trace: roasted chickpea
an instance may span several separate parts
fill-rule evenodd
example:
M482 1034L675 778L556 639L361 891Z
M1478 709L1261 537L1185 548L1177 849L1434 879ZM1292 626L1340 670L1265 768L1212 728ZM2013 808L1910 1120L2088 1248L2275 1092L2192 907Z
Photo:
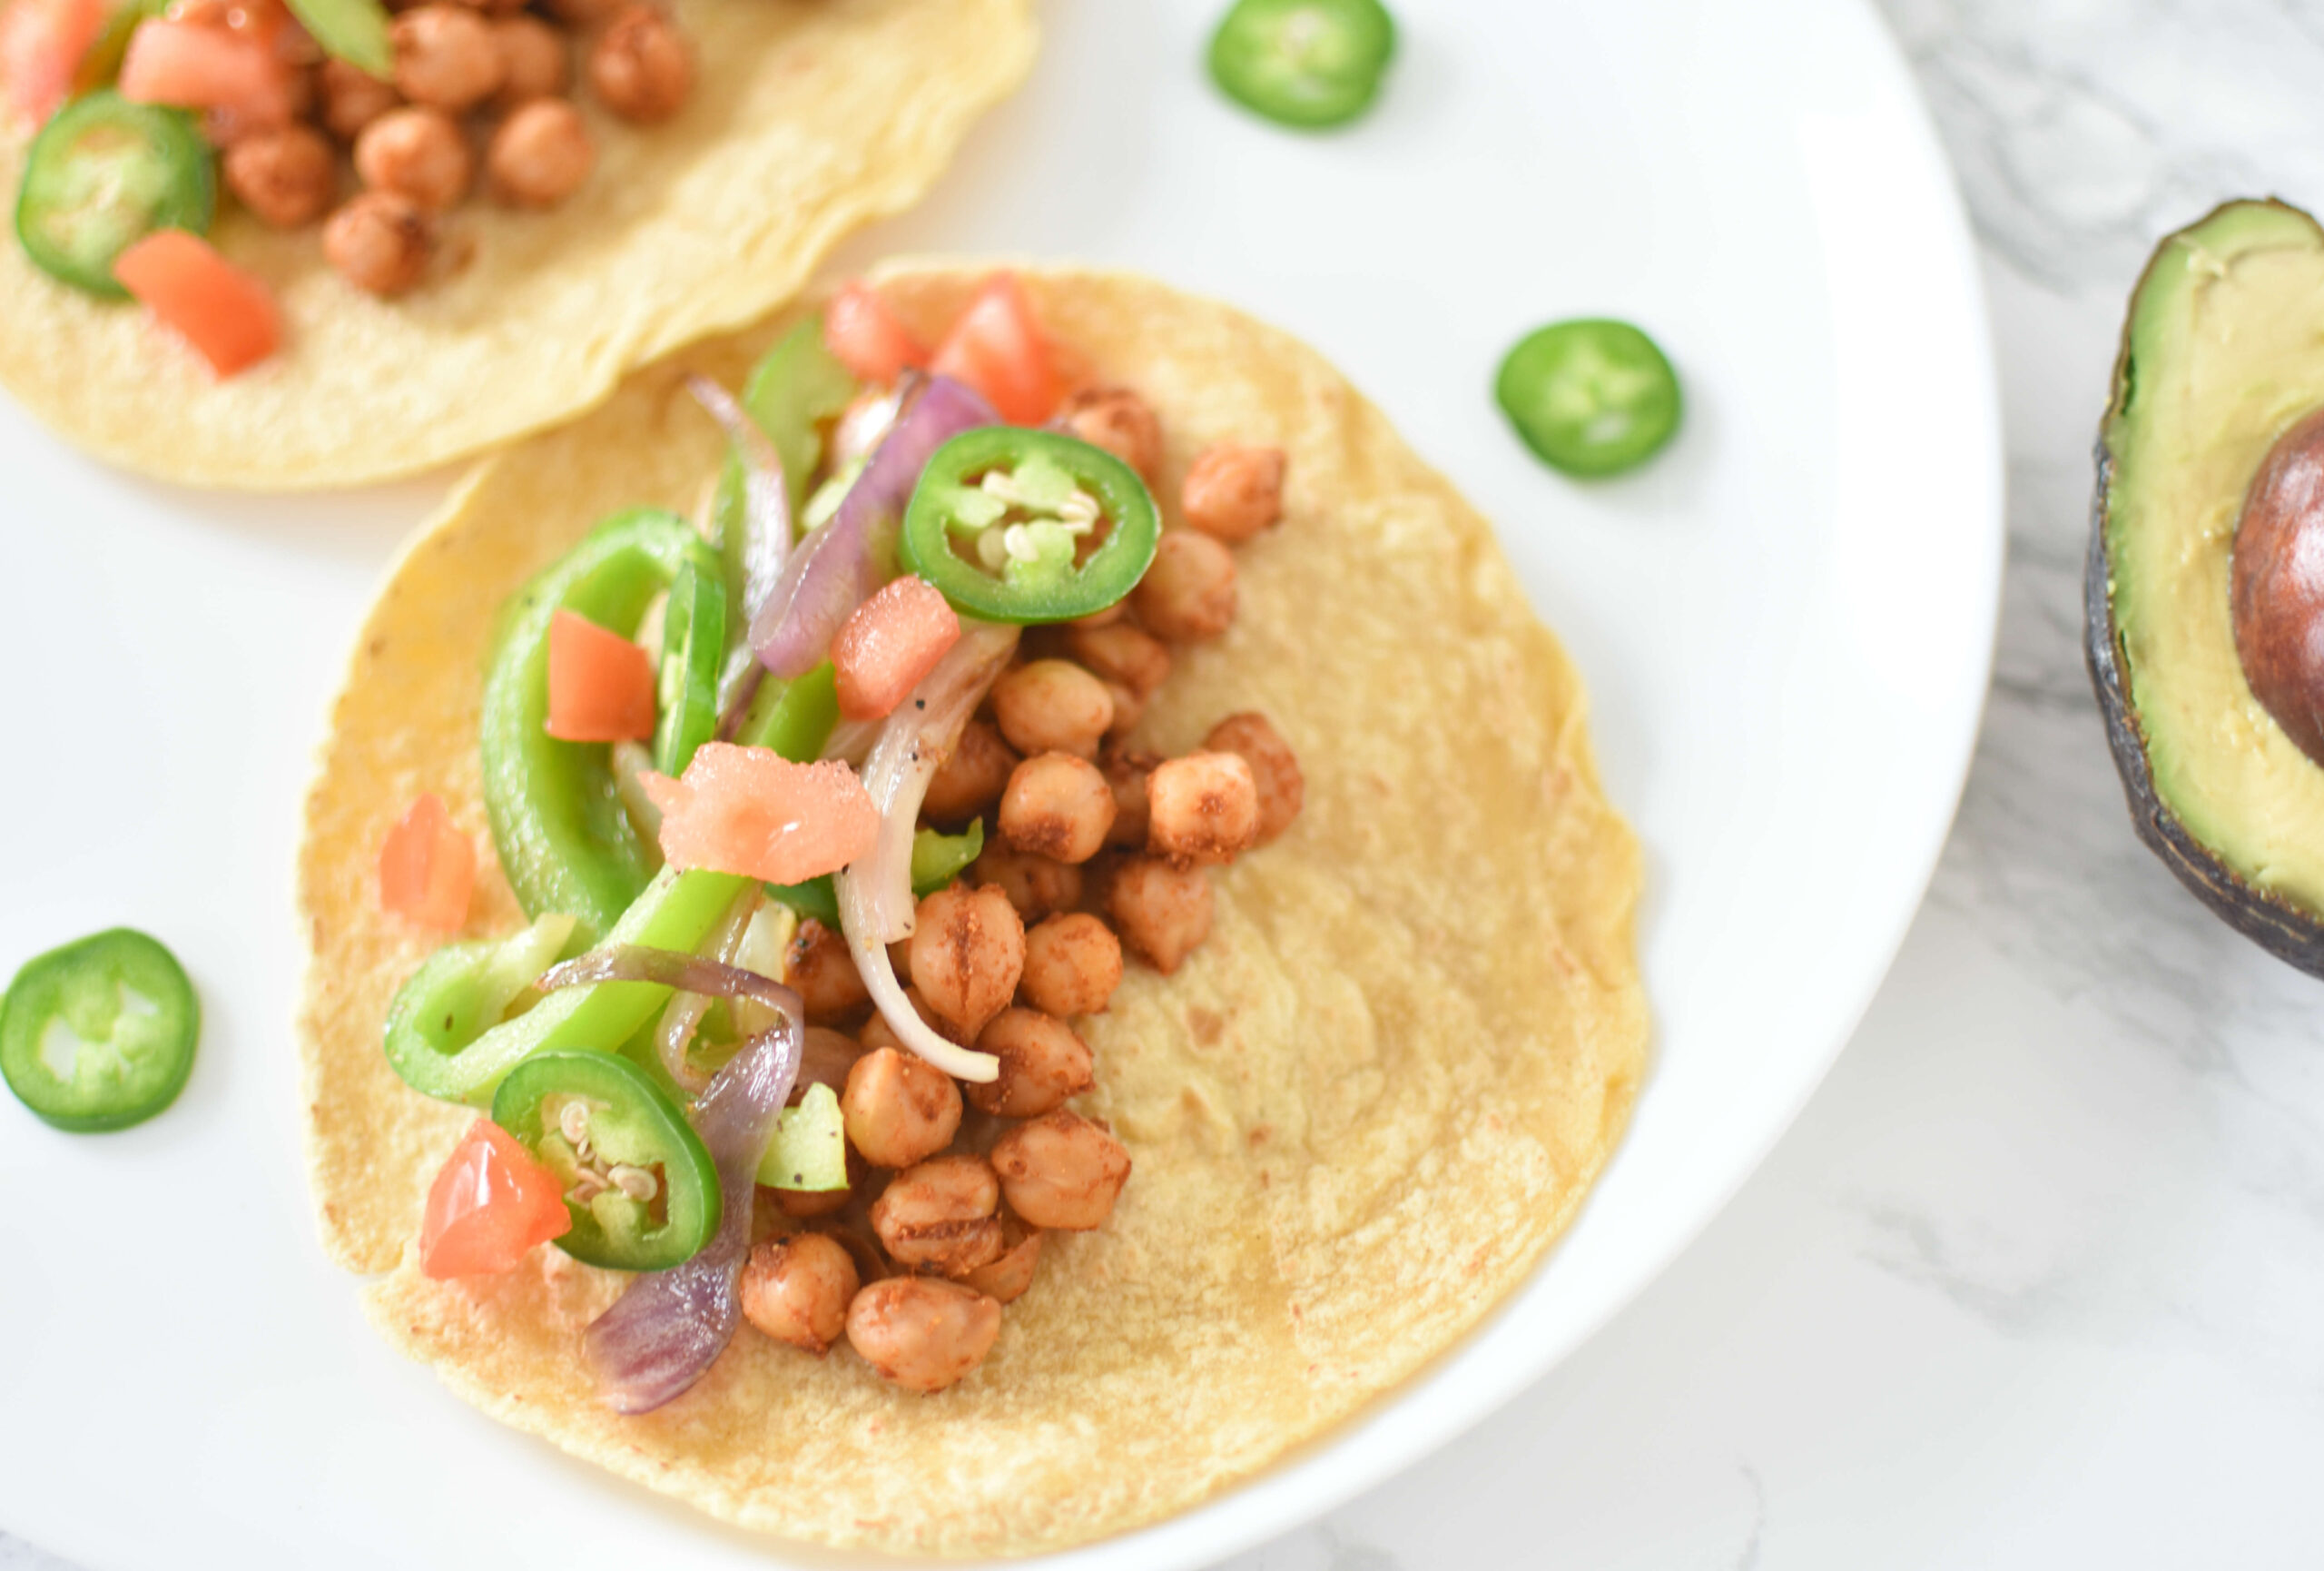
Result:
M1101 627L1068 627L1066 632L1066 645L1075 659L1107 683L1125 687L1143 699L1148 697L1166 681L1171 667L1171 656L1167 646L1130 621L1123 620Z
M1028 931L1026 964L1020 983L1020 995L1039 1011L1059 1018L1104 1011L1123 973L1121 943L1101 919L1086 912L1054 915Z
M1114 707L1113 718L1108 728L1108 739L1118 740L1133 730L1142 717L1147 706L1147 697L1109 680L1105 685Z
M352 159L358 174L371 190L391 192L406 196L424 210L439 213L455 206L466 196L473 178L473 157L460 126L448 115L438 109L409 106L392 110L373 122L357 138Z
M957 822L979 815L992 806L1000 798L1019 757L990 724L973 719L965 726L955 746L931 781L921 809L927 817L941 822Z
M1259 820L1258 795L1249 764L1236 754L1198 752L1162 763L1148 780L1149 848L1178 864L1221 864L1256 843Z
M1068 754L1050 751L1025 760L1013 772L999 809L998 827L1012 848L1067 864L1084 863L1102 848L1117 811L1110 786L1094 764Z
M1151 485L1155 480L1162 454L1163 440L1159 421L1150 406L1134 391L1119 389L1088 390L1070 398L1059 415L1059 423L1067 432L1109 453L1129 466Z
M337 192L336 153L319 133L302 124L290 124L252 135L226 149L221 161L228 188L255 217L273 228L296 228L318 220L330 208Z
M1047 1112L1094 1085L1093 1059L1084 1042L1060 1021L1033 1010L1011 1007L995 1019L978 1038L976 1047L999 1060L999 1074L992 1082L967 1086L967 1098L979 1111L998 1116L1029 1117Z
M1113 719L1113 701L1099 678L1070 661L1039 658L1009 670L994 685L992 701L1000 730L1011 746L1027 755L1053 751L1092 758Z
M1003 1218L1003 1252L990 1263L966 1274L960 1280L1002 1304L1013 1302L1030 1288L1039 1257L1042 1235L1039 1230L1026 1227L1018 1218Z
M1181 493L1182 513L1188 527L1230 545L1244 542L1280 519L1285 457L1281 449L1226 443L1209 449L1196 458L1184 481Z
M899 1266L958 1277L996 1260L1003 1248L1002 1225L997 1214L1000 1194L996 1173L981 1156L952 1153L933 1159L899 1173L871 1208L870 1220L884 1249Z
M1079 902L1083 886L1082 868L1012 850L1004 844L989 844L970 869L971 878L980 887L999 887L1025 922L1034 922L1054 911L1069 908Z
M801 1066L790 1101L796 1104L812 1085L827 1085L836 1094L843 1092L854 1062L868 1050L853 1037L825 1027L810 1025L803 1033Z
M1235 563L1229 548L1210 536L1189 529L1167 530L1158 541L1155 559L1131 595L1133 608L1145 626L1162 637L1177 641L1197 640L1221 635L1231 624L1236 611Z
M395 50L395 85L413 104L458 114L490 97L501 85L505 65L488 25L476 12L459 5L428 3L395 17L390 32Z
M800 993L809 1020L828 1021L848 1015L869 1002L870 996L843 935L811 917L800 923L785 954L784 981Z
M382 298L400 295L417 285L424 275L435 242L428 216L409 198L392 192L374 191L361 193L340 208L323 225L322 245L326 260L355 286Z
M1258 795L1258 820L1256 844L1265 845L1279 835L1296 817L1304 804L1304 777L1293 750L1264 714L1247 710L1226 717L1213 727L1203 744L1206 752L1237 754L1250 766Z
M553 16L569 27L577 28L592 25L603 20L622 5L625 0L543 0L544 8Z
M1122 940L1165 974L1170 974L1209 934L1213 917L1212 895L1206 874L1198 867L1178 868L1161 857L1132 857L1117 869L1108 892L1108 904Z
M351 143L368 124L399 105L402 100L393 86L343 61L332 58L324 60L318 74L321 119L325 126L340 139Z
M561 98L541 97L516 108L492 135L486 155L491 193L504 205L542 210L560 203L586 180L594 166L596 152L584 119L571 103Z
M615 115L636 124L655 124L669 119L682 108L692 90L694 68L690 53L671 18L655 5L632 4L616 12L589 54L588 77L598 96Z
M1162 761L1158 756L1142 751L1117 750L1110 751L1100 766L1116 798L1116 817L1108 837L1109 845L1142 849L1147 838L1150 815L1148 787L1152 772Z
M959 1090L950 1077L910 1052L885 1046L866 1053L850 1070L841 1101L846 1136L856 1151L876 1167L905 1169L944 1150L957 1131L963 1110Z
M884 1280L862 1289L850 1306L846 1325L850 1343L883 1378L911 1389L931 1394L953 1385L980 1364L1000 1332L1001 1311L997 1300L961 1284L936 1279L906 1276Z
M571 84L571 61L566 36L556 28L535 16L512 15L491 23L492 38L502 61L502 81L496 101L502 108L513 108L534 100L564 94Z
M766 1336L820 1355L845 1330L848 1308L859 1289L859 1273L846 1248L822 1233L802 1233L785 1240L764 1240L753 1249L739 1282L740 1307L746 1319Z
M1046 1230L1085 1230L1101 1226L1108 1218L1131 1170L1131 1160L1119 1141L1103 1126L1061 1108L1010 1130L994 1144L990 1161L1012 1210L1028 1222Z
M777 1208L784 1216L799 1220L810 1220L832 1214L844 1209L853 1196L851 1189L817 1191L771 1190Z
M1009 1003L1022 971L1025 934L1021 919L1004 892L990 888L970 889L955 885L928 895L919 905L910 952L911 979L935 1013L970 1037Z

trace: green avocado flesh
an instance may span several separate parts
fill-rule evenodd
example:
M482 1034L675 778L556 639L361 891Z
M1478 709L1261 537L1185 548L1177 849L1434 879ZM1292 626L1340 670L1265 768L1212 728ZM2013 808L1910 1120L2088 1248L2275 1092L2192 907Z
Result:
M2155 795L2201 848L2249 886L2313 914L2324 912L2324 770L2306 757L2253 697L2237 655L2230 606L2230 552L2245 491L2280 434L2324 402L2324 232L2309 215L2274 203L2233 203L2163 242L2134 296L2103 441L2113 466L2102 505L2112 637Z

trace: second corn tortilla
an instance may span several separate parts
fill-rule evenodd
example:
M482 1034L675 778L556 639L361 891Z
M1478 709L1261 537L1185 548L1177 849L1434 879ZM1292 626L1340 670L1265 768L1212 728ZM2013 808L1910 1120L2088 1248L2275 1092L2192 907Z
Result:
M280 301L287 339L276 357L225 382L137 307L93 300L39 272L11 236L0 240L0 384L66 440L122 466L185 484L273 491L354 485L427 469L564 420L605 397L628 371L690 341L754 321L795 294L830 249L854 228L914 204L932 186L977 116L1017 85L1029 69L1038 36L1030 0L669 0L696 58L695 90L667 124L632 127L609 115L585 86L574 94L598 152L596 170L575 195L549 212L508 212L478 193L446 219L438 260L423 287L401 299L379 301L348 285L323 258L319 227L270 231L222 195L212 238L227 259L262 278ZM0 200L13 212L27 137L0 120Z
M1165 519L1193 455L1221 439L1280 443L1290 456L1284 522L1238 551L1240 611L1225 638L1184 648L1135 740L1181 753L1229 712L1263 709L1295 747L1306 777L1305 808L1285 836L1216 875L1216 929L1175 977L1132 963L1108 1013L1078 1022L1096 1055L1098 1088L1076 1105L1112 1122L1136 1165L1111 1223L1090 1235L1049 1235L1031 1291L1008 1309L993 1354L962 1386L931 1398L888 1387L844 1346L819 1359L744 1330L696 1388L656 1414L625 1419L596 1405L579 1338L622 1282L544 1248L506 1278L438 1284L419 1275L413 1246L429 1180L473 1115L406 1089L383 1061L379 1032L389 996L431 946L379 913L372 879L379 839L416 794L436 790L484 846L476 736L480 675L500 601L606 513L634 503L692 509L723 450L681 384L695 370L734 385L784 321L647 371L595 414L493 459L404 558L362 633L309 815L300 890L315 947L303 1022L314 1191L329 1250L352 1270L388 1273L365 1290L375 1323L469 1402L576 1455L746 1528L832 1545L956 1556L1056 1550L1158 1520L1246 1477L1416 1371L1517 1287L1572 1217L1624 1127L1643 1070L1647 1022L1631 940L1640 863L1633 837L1599 792L1576 675L1530 609L1488 527L1319 356L1236 311L1127 275L1056 271L1026 275L1045 325L1098 382L1139 390L1163 420ZM924 264L886 272L883 294L927 338L965 301L977 271ZM487 856L468 933L506 934L522 918Z

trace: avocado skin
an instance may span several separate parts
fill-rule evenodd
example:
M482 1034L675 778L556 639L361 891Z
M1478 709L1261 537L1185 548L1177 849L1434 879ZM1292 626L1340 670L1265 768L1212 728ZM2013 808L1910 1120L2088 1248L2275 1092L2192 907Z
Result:
M2253 203L2291 212L2313 224L2313 216L2276 198L2241 199L2222 203L2204 218L2161 241L2134 288L2095 450L2095 480L2084 581L2086 662L2135 831L2141 839L2215 915L2272 954L2311 975L2324 978L2324 921L2247 883L2189 831L2156 792L2147 750L2119 657L2119 635L2113 614L2106 529L2115 462L2106 434L2131 389L2136 306L2156 267L2167 258L2179 236L2202 228L2234 209Z

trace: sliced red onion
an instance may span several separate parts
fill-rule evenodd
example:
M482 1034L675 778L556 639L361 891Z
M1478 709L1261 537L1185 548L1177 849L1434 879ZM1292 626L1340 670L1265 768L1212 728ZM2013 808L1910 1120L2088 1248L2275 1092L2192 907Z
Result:
M684 1393L704 1374L731 1340L739 1319L737 1280L750 1244L755 1176L802 1064L803 1008L795 992L754 973L676 952L625 946L574 961L550 973L559 986L576 981L645 981L721 996L755 998L778 1007L783 1016L775 1026L749 1039L714 1079L688 1115L720 1174L723 1208L721 1227L701 1250L676 1268L635 1277L619 1299L585 1332L585 1351L607 1405L626 1416L649 1412Z
M821 753L821 759L844 761L861 770L881 734L886 718L867 720L840 719L834 726Z
M845 618L880 585L887 541L931 454L961 431L999 422L999 417L981 395L961 383L939 376L904 389L901 413L831 519L799 543L770 597L753 611L748 640L763 666L779 677L796 678L822 662Z
M772 595L791 553L793 526L783 462L771 440L724 389L705 376L690 375L686 385L695 399L726 433L739 458L743 480L743 547L740 554L745 573L740 601L748 617ZM737 718L755 690L763 669L752 657L747 642L739 640L720 677L720 715Z
M712 1079L687 1061L687 1049L713 1000L707 993L682 990L673 993L656 1026L656 1055L674 1081L691 1093L700 1093ZM731 964L743 938L761 897L759 886L751 887L714 930L702 948L710 958Z
M925 1060L958 1078L983 1084L997 1079L997 1059L953 1044L929 1027L908 1000L891 965L886 945L912 932L915 908L911 884L911 854L918 818L928 786L986 692L1010 659L1020 629L963 618L961 637L886 722L862 771L863 782L881 815L880 835L871 854L838 872L834 885L850 952L881 1014L900 1039Z

